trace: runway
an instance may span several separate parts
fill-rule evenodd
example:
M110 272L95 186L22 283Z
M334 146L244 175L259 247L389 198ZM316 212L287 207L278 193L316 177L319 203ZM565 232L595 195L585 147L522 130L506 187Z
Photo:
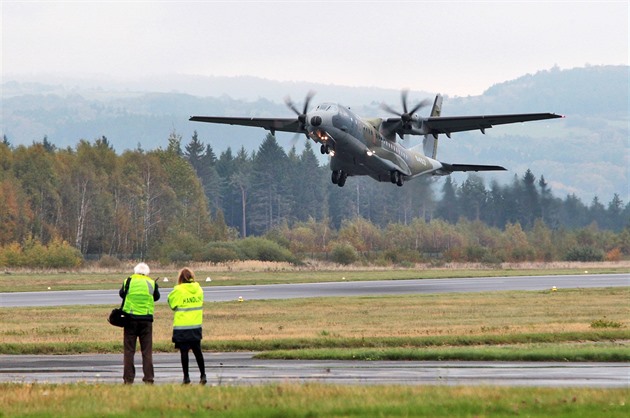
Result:
M629 385L630 365L626 363L610 363L462 362L410 361L300 361L260 360L253 358L253 353L204 353L208 385L250 385L270 383L317 383L370 385L375 384L420 385L476 385L623 388ZM122 383L122 354L94 355L59 356L0 355L0 382L43 383ZM155 384L180 383L183 378L178 354L154 354ZM198 381L199 376L194 359L191 363L191 379L194 383ZM136 358L136 382L141 384L142 369Z
M477 292L520 290L531 291L548 290L555 286L559 290L566 288L581 288L630 286L630 274L604 274L600 275L585 274L581 275L549 276L529 276L435 279L360 281L346 281L319 283L262 285L228 286L204 286L204 297L207 302L217 302L235 300L240 296L247 300L281 299L296 298L357 296L430 293ZM59 291L0 293L0 306L6 307L82 305L103 304L115 305L121 303L117 290ZM165 303L169 288L162 288L162 297L159 303Z
M387 361L344 361L258 360L253 357L254 353L205 353L208 383L214 385L232 385L289 382L317 382L341 384L402 384L540 386L593 387L630 387L630 365L626 363L465 362ZM554 286L559 290L571 288L607 287L630 286L630 274L533 276L350 282L238 286L204 286L205 301L212 302L236 300L240 296L247 300L385 295L402 294L503 291L512 290L536 291L549 290ZM31 382L62 383L82 382L120 383L122 374L122 354L106 355L93 354L65 356L0 355L0 382ZM0 307L52 306L103 304L117 305L120 301L116 290L100 291L76 291L13 293L0 293ZM155 354L156 383L176 383L182 381L178 354ZM136 357L137 380L141 381L140 353ZM171 289L163 288L162 304ZM192 361L191 373L196 369Z

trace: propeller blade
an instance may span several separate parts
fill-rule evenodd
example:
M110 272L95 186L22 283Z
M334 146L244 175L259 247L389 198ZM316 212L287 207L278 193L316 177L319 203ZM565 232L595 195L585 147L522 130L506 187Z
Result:
M291 147L296 147L296 146L298 142L299 138L301 135L300 133L296 133L292 136L291 143Z
M308 107L311 100L314 97L315 93L313 90L309 90L309 91L306 96L304 105L304 109L302 113L305 114L308 112Z
M401 92L401 101L403 109L403 114L384 103L380 104L382 109L391 114L398 116L401 119L398 123L390 125L388 129L385 129L386 136L392 135L390 134L398 131L402 128L409 129L413 129L413 116L417 111L431 103L431 101L427 99L423 100L410 109L408 107L408 98L409 90L404 88Z
M299 116L301 114L295 106L289 96L286 96L285 99L285 104L295 113Z
M422 108L427 106L432 103L431 102L429 99L425 99L419 103L410 111L409 112L410 115L412 115L417 111Z
M407 105L408 89L403 89L401 93L401 97L403 108L404 114L408 114L409 113L407 110Z
M381 103L381 108L391 114L393 114L397 116L402 117L402 114L392 108L386 104L385 103Z
M306 126L307 114L309 105L311 100L315 94L312 90L307 93L304 104L304 107L302 112L299 111L289 96L285 96L285 103L297 116L298 122L299 120L301 130L305 132Z

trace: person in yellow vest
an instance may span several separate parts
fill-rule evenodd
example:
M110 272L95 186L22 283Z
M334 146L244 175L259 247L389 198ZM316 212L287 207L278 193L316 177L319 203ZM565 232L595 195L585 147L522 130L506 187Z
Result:
M154 384L154 370L152 356L152 345L154 302L160 299L160 294L157 283L149 277L150 271L149 266L144 263L138 263L134 269L134 274L127 278L119 292L120 297L124 299L123 311L127 313L128 321L124 328L124 364L123 379L125 384L133 384L135 377L134 357L136 349L137 340L139 340L142 355L143 375L143 381L148 384Z
M178 283L168 297L168 303L170 307L174 312L173 329L173 333L172 340L180 351L181 364L184 376L183 383L190 384L189 369L189 350L193 351L200 373L200 383L204 386L207 382L205 371L205 364L201 347L204 293L200 285L195 281L193 272L188 268L183 268L180 272L178 278Z

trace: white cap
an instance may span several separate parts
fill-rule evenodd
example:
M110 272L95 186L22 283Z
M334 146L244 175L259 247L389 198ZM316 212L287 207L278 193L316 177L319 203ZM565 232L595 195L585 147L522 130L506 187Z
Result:
M145 263L144 262L137 264L134 268L134 273L136 274L149 275L150 273L150 269L148 265Z

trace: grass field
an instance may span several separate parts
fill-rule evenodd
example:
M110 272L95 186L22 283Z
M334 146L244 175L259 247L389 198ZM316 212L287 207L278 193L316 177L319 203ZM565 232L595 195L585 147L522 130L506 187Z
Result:
M630 288L562 289L556 292L536 291L302 299L208 303L204 304L204 351L249 350L269 358L349 358L357 360L431 360L630 361ZM347 386L316 384L295 384L219 387L164 385L157 386L0 384L0 417L165 416L277 417L416 416L446 417L457 416L483 417L498 416L559 417L625 417L630 415L630 389L463 387L433 386ZM122 353L122 331L106 323L106 316L113 306L75 306L32 308L0 308L0 354L29 354ZM222 272L197 269L198 278L212 277L212 285L229 284L356 280L552 274L546 269L503 270L499 269L386 270L312 271L277 266ZM14 291L16 282L31 290L53 289L118 289L125 275L107 272L38 274L13 272L0 277L0 291ZM172 314L165 304L158 304L154 329L154 351L175 351L170 341ZM556 268L553 274L580 274L586 266ZM590 272L627 272L627 267L588 267ZM175 270L161 272L153 277L175 277Z
M136 385L130 387L110 385L6 385L0 385L0 417L24 416L33 417L151 417L161 416L196 417L394 417L424 416L429 417L477 417L500 416L551 417L626 417L630 414L629 389L576 389L424 386L345 386L312 384L304 385L265 385L249 387L211 387L171 385L144 386Z

